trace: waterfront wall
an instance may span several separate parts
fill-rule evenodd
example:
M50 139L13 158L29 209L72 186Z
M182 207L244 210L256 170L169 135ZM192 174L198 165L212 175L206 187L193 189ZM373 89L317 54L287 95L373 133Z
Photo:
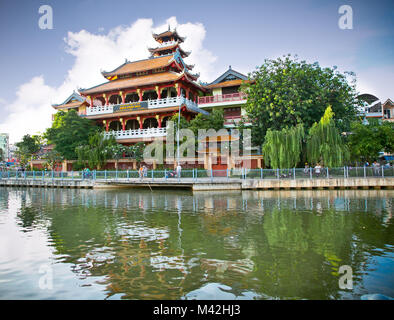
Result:
M17 187L37 187L60 188L83 188L108 189L140 187L147 188L160 188L164 189L177 188L191 189L195 191L239 190L290 190L313 189L394 189L394 177L382 178L341 178L319 179L231 179L219 178L206 178L192 179L188 178L176 179L145 179L143 180L137 179L52 179L48 178L44 179L28 179L20 178L0 179L0 186Z

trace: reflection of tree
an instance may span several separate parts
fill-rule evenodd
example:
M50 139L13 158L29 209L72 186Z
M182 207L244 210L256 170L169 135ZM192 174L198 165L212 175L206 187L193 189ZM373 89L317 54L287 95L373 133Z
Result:
M270 297L327 299L340 297L337 272L340 265L347 264L352 266L357 281L370 251L393 244L393 222L384 220L386 210L380 209L382 214L375 214L375 208L384 208L379 198L364 197L360 199L342 197L323 196L315 197L279 198L277 194L271 197L245 197L241 194L213 194L202 197L183 192L108 191L74 190L40 190L28 189L19 193L21 206L18 216L21 226L30 230L40 223L47 222L50 240L60 261L71 264L74 272L82 279L94 281L92 277L99 277L108 297L119 293L123 299L177 299L207 283L221 283L238 290L252 290ZM342 211L332 209L337 199L348 203ZM237 207L228 208L228 203L237 202Z

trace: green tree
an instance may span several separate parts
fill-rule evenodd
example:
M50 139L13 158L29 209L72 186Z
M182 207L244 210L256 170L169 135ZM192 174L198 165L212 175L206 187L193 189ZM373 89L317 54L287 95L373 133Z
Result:
M127 155L132 159L133 159L138 163L140 163L143 159L143 154L145 146L146 145L142 142L139 142L126 148L126 155Z
M76 147L88 144L89 136L93 134L99 130L93 121L80 117L74 109L67 112L60 111L56 114L51 128L46 129L44 136L48 141L48 143L55 145L54 150L58 152L64 159L70 160L77 159Z
M31 160L32 156L40 150L40 140L39 136L31 136L27 134L23 136L22 141L18 142L15 144L18 149L17 148L16 154L19 160L21 165L24 166Z
M92 168L97 168L99 171L107 162L107 160L113 157L113 153L114 147L118 144L113 136L105 137L102 132L97 132L90 136L88 140L88 144L84 146L80 146L76 147L76 153L78 157L77 166L86 166Z
M353 73L346 72L342 74L335 68L321 68L317 62L311 64L298 60L297 55L293 58L289 55L275 60L266 59L264 64L249 75L253 82L243 84L241 90L248 94L248 99L245 108L248 117L252 123L252 130L253 142L259 145L263 143L267 129L277 130L303 123L305 130L307 130L322 117L327 106L331 105L335 115L334 120L338 128L342 131L348 131L356 113L356 106L360 104L355 87L355 77Z
M60 153L54 150L50 150L50 151L43 155L42 159L45 160L45 164L51 168L53 171L54 165L63 161L63 158Z
M335 125L334 119L334 113L329 105L319 123L314 123L309 132L306 145L307 149L307 161L314 164L321 162L324 166L331 167L335 167L342 166L349 158L349 153L348 148Z
M274 130L268 129L262 149L264 157L265 164L270 166L275 169L279 168L283 169L296 167L299 162L303 146L303 140L305 135L303 125L301 124L295 127L287 128L280 130Z
M377 119L370 119L365 125L360 121L354 122L352 123L351 132L348 141L352 160L366 162L364 161L372 162L379 157L379 152L394 153L394 123L385 121L381 124Z
M223 128L224 126L224 119L223 110L221 109L214 109L209 115L205 115L201 113L198 114L195 118L190 121L189 127L194 133L197 137L198 131L199 129L203 129L207 130L210 129L219 130Z

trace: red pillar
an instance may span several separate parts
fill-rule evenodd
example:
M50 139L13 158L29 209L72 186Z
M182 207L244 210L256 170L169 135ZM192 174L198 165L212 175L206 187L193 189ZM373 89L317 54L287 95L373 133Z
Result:
M125 131L126 123L127 122L123 119L121 120L122 126L122 130Z
M142 91L139 89L137 89L137 92L139 96L139 101L142 101L143 95Z
M90 107L93 107L93 103L94 97L93 96L89 96L90 102Z
M158 128L162 128L162 121L161 117L158 117L157 121L158 119Z
M181 94L181 87L179 83L178 82L177 91L177 96L179 97Z
M143 129L143 119L141 116L139 120L140 129Z

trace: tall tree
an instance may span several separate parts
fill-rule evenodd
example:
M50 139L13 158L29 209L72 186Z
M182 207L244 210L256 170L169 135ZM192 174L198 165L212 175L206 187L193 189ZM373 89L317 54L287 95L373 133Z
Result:
M82 166L86 166L92 168L97 168L99 171L107 162L107 160L113 157L113 153L116 147L117 143L113 136L107 137L104 136L103 133L97 132L89 137L87 145L80 146L76 147L76 152L78 156L78 160L77 165Z
M299 162L303 146L304 132L304 128L302 124L295 127L287 128L280 130L274 130L268 129L262 149L264 157L265 164L270 166L275 169L279 168L283 169L296 167Z
M266 59L263 65L248 76L255 81L243 85L241 89L249 95L245 108L248 117L252 122L252 128L253 142L260 146L263 142L267 129L277 130L303 123L305 130L307 130L322 117L327 106L331 105L335 115L334 120L340 131L348 131L351 121L355 118L356 108L360 103L357 98L357 93L355 87L355 75L349 72L341 73L334 68L321 68L317 62L311 64L298 60L297 55L293 58L289 55L275 60Z
M352 160L366 162L364 161L372 162L379 158L379 152L394 153L394 123L386 121L382 123L375 119L371 119L365 124L360 121L352 123L351 132L348 141L351 153Z
M342 137L335 125L334 118L333 120L334 114L330 106L328 106L321 120L317 123L314 123L309 132L307 140L307 161L313 164L320 163L328 167L335 167L342 166L349 158L349 152L347 146L344 142Z
M74 109L67 112L59 111L55 116L52 127L47 129L45 135L49 143L55 145L54 150L58 152L64 159L70 160L77 159L76 147L88 144L89 136L93 134L99 130L93 121L80 117Z
M31 160L32 156L40 150L40 140L39 136L31 136L27 134L23 136L22 141L18 142L15 144L18 149L17 148L16 154L19 160L21 165L24 166Z

